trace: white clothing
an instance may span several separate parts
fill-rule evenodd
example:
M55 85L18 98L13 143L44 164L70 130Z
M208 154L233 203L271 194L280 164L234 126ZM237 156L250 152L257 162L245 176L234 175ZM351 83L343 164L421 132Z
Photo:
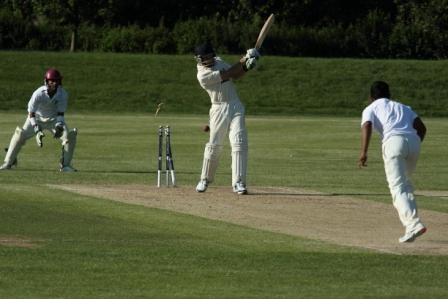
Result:
M361 126L368 121L372 122L373 127L378 131L382 138L383 143L391 136L398 135L416 134L416 131L413 127L413 122L417 115L410 107L386 98L381 98L372 102L369 106L365 108L362 114L362 119Z
M420 138L416 135L395 135L390 137L382 146L383 158L386 177L391 195L393 200L393 204L397 211L400 219L407 232L413 231L416 226L420 225L420 220L418 216L416 200L415 201L414 189L410 179L416 167L420 151Z
M245 122L245 109L238 96L234 83L230 80L222 81L220 71L232 67L217 56L213 67L207 67L197 64L197 78L202 88L208 93L212 104L209 113L209 120L210 132L209 141L205 146L203 163L201 175L201 180L205 180L208 182L213 182L216 172L221 151L228 133L230 143L232 150L232 186L239 182L245 185L246 181L248 150L247 132Z
M235 87L234 83L230 80L222 82L220 71L222 70L229 69L231 66L222 60L218 57L216 57L214 65L210 68L204 66L199 64L197 66L197 78L201 87L205 89L209 95L211 100L211 104L218 104L224 102L228 103L234 101L238 101L240 100Z
M382 136L382 150L385 172L388 185L393 200L393 204L397 211L401 222L406 229L406 233L412 232L418 226L422 226L418 216L417 207L412 184L410 178L416 167L420 151L421 140L413 126L414 121L418 116L410 107L386 98L382 98L374 101L367 107L363 110L362 117L361 126L369 120L372 124L373 128Z
M67 108L68 102L68 94L62 86L58 86L57 90L54 96L50 98L47 92L47 86L44 85L35 90L30 99L28 105L28 112L31 113L32 112L36 114L36 119L43 119L56 118L58 112L65 113Z
M22 129L17 128L11 139L4 161L6 165L12 165L16 159L21 149L28 139L32 138L37 133L33 130L36 123L42 131L48 131L53 132L56 123L60 121L61 115L58 119L58 111L63 113L66 111L68 102L68 94L62 86L59 86L54 96L50 97L47 92L47 87L44 85L34 91L28 103L28 112L36 115L35 119L28 116L26 119ZM69 166L71 162L75 145L76 145L76 136L71 136L71 143L69 134L70 130L64 122L64 130L60 140L63 147L63 166Z

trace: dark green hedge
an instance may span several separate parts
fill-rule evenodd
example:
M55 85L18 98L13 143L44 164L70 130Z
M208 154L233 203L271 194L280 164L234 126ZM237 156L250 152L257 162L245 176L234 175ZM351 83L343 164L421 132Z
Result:
M278 21L271 31L262 49L264 54L285 56L395 58L442 59L448 57L448 35L444 29L448 23L448 17L435 19L431 23L428 18L423 21L416 17L412 19L399 19L391 20L390 16L380 11L372 11L363 19L353 24L345 25L337 24L318 27L292 26ZM179 22L171 29L162 25L155 27L141 27L134 25L123 27L101 27L82 23L77 30L76 51L87 51L166 54L191 54L195 45L207 39L211 40L220 53L229 54L240 53L253 45L264 20L255 15L251 20L230 21L226 18L218 17L201 18ZM0 50L69 50L72 32L70 26L35 25L9 13L5 10L0 10Z

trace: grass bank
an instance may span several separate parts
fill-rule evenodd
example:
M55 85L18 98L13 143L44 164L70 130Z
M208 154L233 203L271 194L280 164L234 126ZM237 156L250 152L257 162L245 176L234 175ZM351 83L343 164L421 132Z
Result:
M155 112L158 103L163 102L164 112L186 114L200 114L207 113L209 105L208 95L197 84L195 62L192 56L146 55L100 53L69 53L0 51L0 60L2 64L0 75L0 110L20 111L26 109L26 104L33 91L41 84L43 74L48 67L57 67L64 74L64 84L71 96L70 110L74 112L102 111L107 112ZM391 85L393 97L411 106L423 116L448 116L448 65L447 61L332 59L277 57L266 56L261 58L259 67L237 83L241 98L245 104L249 115L294 115L315 114L356 116L367 103L368 90L373 80L387 80ZM225 56L229 62L237 61L237 56Z

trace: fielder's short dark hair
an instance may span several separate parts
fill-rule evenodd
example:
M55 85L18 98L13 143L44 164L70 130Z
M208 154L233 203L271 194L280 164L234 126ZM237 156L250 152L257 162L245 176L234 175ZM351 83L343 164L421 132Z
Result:
M372 99L386 98L390 98L391 95L390 94L389 86L386 82L382 81L375 81L371 86L370 91L370 95Z

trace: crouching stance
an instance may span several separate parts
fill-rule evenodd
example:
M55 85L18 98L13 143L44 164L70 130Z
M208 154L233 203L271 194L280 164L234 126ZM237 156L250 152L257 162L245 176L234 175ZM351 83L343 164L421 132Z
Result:
M44 82L45 84L34 91L28 104L28 116L22 128L17 127L11 139L9 146L6 150L6 156L3 165L0 166L0 170L6 170L17 165L17 156L25 142L34 136L39 147L43 146L44 139L45 135L44 131L47 130L52 134L54 138L59 138L62 144L62 156L60 162L60 171L65 172L73 172L77 170L71 166L77 136L77 128L70 130L65 122L64 116L68 103L68 94L62 86L62 77L59 71L55 69L49 69L45 74Z
M246 183L247 159L248 148L247 133L245 123L245 109L239 98L234 84L231 79L237 79L241 77L249 70L256 66L256 62L260 55L256 49L249 49L244 57L238 62L233 65L228 64L216 56L214 49L208 42L199 46L195 50L195 56L197 60L197 78L201 87L207 92L211 100L211 107L209 111L209 120L210 134L209 141L205 147L201 177L196 189L197 192L205 192L209 183L213 182L216 172L220 155L222 150L225 139L228 133L229 140L232 150L232 181L233 191L238 194L247 194Z

